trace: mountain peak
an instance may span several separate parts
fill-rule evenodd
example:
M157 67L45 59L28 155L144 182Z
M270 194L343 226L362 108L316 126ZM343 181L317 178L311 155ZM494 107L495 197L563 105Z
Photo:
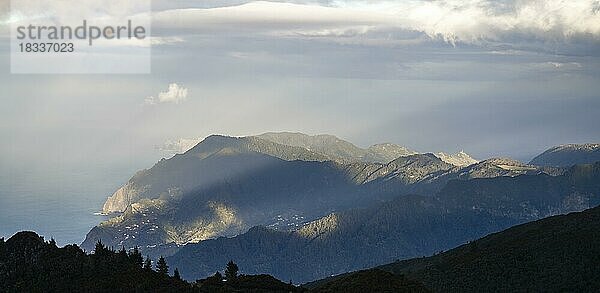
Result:
M256 136L256 137L284 145L300 147L319 153L325 156L330 160L342 163L362 162L387 163L399 157L417 153L403 146L390 143L375 144L366 149L361 148L347 141L332 135L326 134L310 135L294 132L269 132Z
M600 160L600 144L596 143L589 143L585 144L566 144L553 147L545 151L531 160L530 164L534 165L543 166L565 167L580 164L593 163Z
M399 145L391 143L381 143L370 146L367 150L370 155L367 158L368 161L379 162L386 163L384 162L389 162L400 157L402 157L416 154L418 153L404 146Z
M227 136L223 135L210 135L205 138L198 143L183 154L187 155L192 154L202 153L208 150L216 151L214 150L218 149L223 148L233 144L240 139L236 137Z
M311 135L299 132L282 131L284 132L267 132L256 136L256 137L269 138L276 140L276 139L280 139L284 138L289 139L322 139L342 141L341 139L336 136L329 134L321 134Z
M434 162L439 162L442 160L435 155L436 154L430 153L415 153L417 154L413 154L396 158L396 159L389 163L408 162L419 162L428 163L433 161Z
M600 148L600 144L596 143L587 143L585 144L564 144L553 147L548 150L550 152L562 151L571 150L571 151L576 150L589 151L593 151L599 148Z
M439 158L443 161L447 163L451 164L455 166L462 167L468 166L480 162L469 155L463 151L461 149L461 151L455 154L447 154L443 152L439 152L434 154L435 156Z

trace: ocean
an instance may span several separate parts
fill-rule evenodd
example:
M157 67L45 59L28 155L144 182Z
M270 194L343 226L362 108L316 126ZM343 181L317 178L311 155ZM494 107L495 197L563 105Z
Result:
M8 168L4 167L0 173L0 237L7 239L15 233L24 230L34 231L48 239L54 238L60 246L71 243L80 244L89 230L107 217L98 214L106 198L129 179L139 168L130 166L125 167L87 166L79 168L66 169L46 167L39 171L20 168Z

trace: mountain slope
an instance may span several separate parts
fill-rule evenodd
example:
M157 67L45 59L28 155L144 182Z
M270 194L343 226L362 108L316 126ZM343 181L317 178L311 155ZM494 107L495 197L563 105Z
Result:
M354 163L358 162L386 164L398 158L418 154L418 153L403 146L390 143L384 143L372 145L366 149L360 148L351 143L331 135L307 135L302 133L286 132L269 132L256 136L256 137L284 145L300 147L319 153L327 157L328 159L342 163ZM478 161L462 151L455 154L447 154L442 152L436 153L434 155L449 164L459 167L463 167L477 163Z
M318 287L312 288L311 292L317 292L321 293L332 292L385 292L410 293L431 292L424 285L418 282L408 279L403 276L397 275L378 269L372 269L357 272L337 278Z
M312 136L300 133L286 132L270 132L256 136L256 137L284 145L304 148L321 154L327 157L328 159L342 163L362 162L375 163L386 163L399 157L415 154L417 153L410 150L405 147L389 143L381 144L377 144L365 149L360 148L351 143L331 135L316 135Z
M503 158L494 158L486 160L464 167L457 167L440 159L434 154L417 154L398 158L387 164L364 164L358 163L347 165L346 169L355 182L369 185L381 192L411 193L422 194L435 194L450 181L455 179L466 180L480 178L513 177L521 175L526 175L546 174L554 176L563 174L564 169L547 167L543 168L524 164L514 160ZM360 172L352 173L353 169L361 169Z
M578 164L594 163L595 162L600 161L600 144L568 144L554 147L547 150L533 159L529 164L541 166L553 166L566 167Z
M298 147L282 145L255 137L239 138L212 135L187 152L167 160L162 160L150 169L139 172L107 200L104 206L105 212L122 212L90 230L81 246L87 250L92 249L96 241L101 239L110 246L139 247L150 255L171 255L179 245L224 236L234 236L258 224L281 230L295 230L305 223L336 211L363 206L377 201L388 200L398 195L417 191L425 193L438 189L451 177L443 178L436 184L430 184L438 179L438 175L459 169L430 154L419 154L401 157L386 164L372 163L355 163L344 165L326 160L323 155Z
M270 159L253 157L248 161L240 159L240 155L259 153L284 160L325 161L327 158L320 154L315 153L302 148L282 145L252 137L238 138L214 135L208 137L200 143L185 153L166 160L161 160L150 169L141 171L136 174L127 183L108 198L103 208L103 213L123 212L131 204L143 199L154 199L162 197L172 197L192 190L199 186L208 185L250 172L254 172L273 161ZM224 166L222 160L227 160L228 165ZM230 160L234 156L238 161Z
M145 250L151 248L161 249L160 245L183 244L221 236L233 236L246 231L249 227L257 225L298 225L338 209L342 209L366 201L374 200L355 186L333 162L286 161L259 153L228 153L222 155L220 152L202 160L202 164L193 167L192 171L185 171L187 167L173 169L169 174L162 176L150 176L144 179L152 182L154 187L160 186L169 191L161 194L159 198L139 200L129 205L123 214L93 228L82 245L86 249L90 249L98 239L102 239L107 245L118 247L122 246L131 247L138 245ZM167 254L158 250L157 254ZM189 163L185 161L177 166Z
M386 163L398 158L401 157L417 154L418 153L405 147L400 145L389 143L382 143L380 144L376 144L371 146L366 149L366 153L364 156L364 161L369 162L382 163Z
M513 292L517 291L562 292L597 292L600 288L600 206L581 212L548 218L514 227L432 257L396 262L379 268L421 281L436 292Z
M416 154L401 156L386 163L374 163L355 161L344 164L330 160L330 155L363 160L371 154L378 156L397 155L404 152L397 146L387 144L374 146L367 150L363 150L332 136L312 136L280 133L263 135L292 145L286 145L256 137L242 137L210 136L185 153L159 162L149 169L140 171L106 201L103 212L115 213L112 218L91 229L81 247L89 251L100 238L109 246L131 248L137 245L150 256L171 255L182 245L222 236L231 237L247 231L250 227L261 225L284 231L297 230L307 223L335 211L364 207L405 194L435 195L450 180L543 173L540 168L505 159L487 160L461 168L445 162L433 154Z
M302 282L326 276L364 268L388 261L432 254L520 223L558 214L582 210L600 204L600 163L593 165L576 166L563 175L555 177L544 174L452 181L434 197L416 196L400 196L392 201L367 208L331 214L292 232L280 232L257 227L233 238L218 238L184 246L169 260L181 268L185 277L210 274L218 265L229 258L234 259L250 272L268 272L281 279L291 279Z
M247 232L232 238L219 238L186 245L168 260L182 269L182 276L189 278L208 275L225 259L234 259L250 273L254 273L260 270L271 274L281 279L291 279L297 282L304 282L321 277L366 267L370 267L397 259L431 254L436 251L461 244L466 239L472 239L515 223L503 221L483 221L473 212L446 212L437 201L427 197L411 196L371 208L333 214L310 224L297 231L291 232L280 232L256 226Z
M155 191L149 194L165 190L155 199L141 198L128 205L123 214L93 228L82 245L86 249L90 250L99 238L112 247L128 247L139 246L148 253L169 255L174 246L221 236L234 236L256 225L263 225L282 230L291 230L299 228L305 223L323 216L333 211L362 206L408 192L420 184L418 178L402 181L406 172L424 177L427 173L417 168L415 164L402 164L390 163L386 172L396 172L399 178L385 183L395 182L393 189L380 188L380 184L360 185L364 182L355 182L352 178L366 177L370 180L385 174L369 174L370 168L350 169L331 162L286 161L258 153L226 153L218 152L189 167L190 159L172 163L168 160L174 167L159 165L147 172L145 177L132 179L133 184L152 187ZM423 168L436 173L435 164L427 165ZM450 167L436 158L432 158L443 166ZM410 162L421 161L414 157ZM374 169L383 167L378 165Z
M433 179L437 178L441 174L450 172L457 169L452 165L444 162L432 154L415 154L398 158L386 164L381 164L357 163L346 165L345 169L355 182L362 184L374 182L380 180L392 182L396 185L410 185L418 183L428 183Z

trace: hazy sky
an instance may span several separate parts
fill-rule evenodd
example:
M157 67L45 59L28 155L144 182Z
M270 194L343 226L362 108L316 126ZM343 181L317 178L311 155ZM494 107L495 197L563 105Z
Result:
M298 1L262 2L240 1L154 1L152 75L11 75L6 24L9 13L0 13L3 25L0 47L0 162L5 172L18 168L41 168L50 163L83 169L95 164L144 166L160 157L155 148L168 140L201 137L211 134L248 135L271 131L297 131L311 134L330 133L362 146L383 142L398 143L419 151L465 151L480 159L495 156L510 156L524 161L554 144L600 142L600 4L596 1L356 1Z

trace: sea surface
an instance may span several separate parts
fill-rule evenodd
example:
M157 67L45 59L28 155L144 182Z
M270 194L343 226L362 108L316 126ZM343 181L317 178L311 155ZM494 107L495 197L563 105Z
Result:
M48 239L54 238L60 246L72 243L80 244L89 230L107 217L98 214L107 197L128 180L137 170L147 166L104 166L80 166L68 169L47 167L42 169L33 170L25 168L2 168L0 174L0 237L8 238L18 231L27 230L34 231Z

